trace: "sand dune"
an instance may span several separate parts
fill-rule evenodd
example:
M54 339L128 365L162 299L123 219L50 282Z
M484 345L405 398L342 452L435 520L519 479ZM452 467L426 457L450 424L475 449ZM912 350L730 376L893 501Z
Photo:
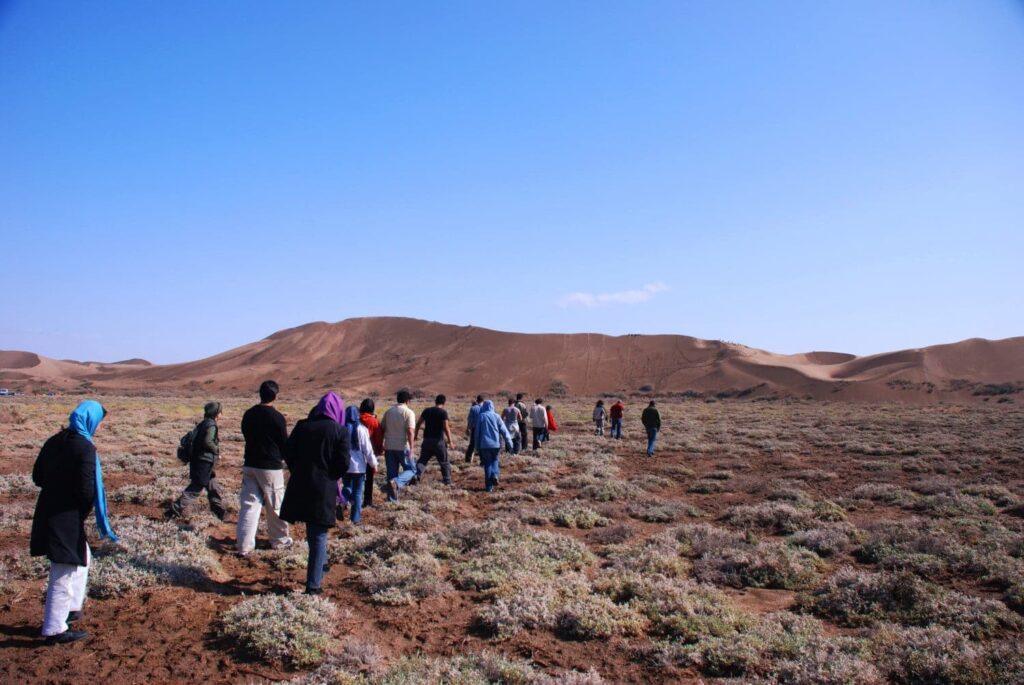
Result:
M1024 381L1024 337L995 341L974 339L952 344L859 357L837 351L782 355L734 344L674 335L521 334L410 319L384 317L351 319L332 324L317 322L277 332L266 338L205 359L175 365L152 365L139 358L113 364L57 361L26 352L0 352L0 381L23 390L179 391L249 393L267 376L296 391L314 393L326 388L369 393L389 393L402 386L429 393L442 391L454 394L523 390L532 394L550 394L553 385L572 394L695 392L749 397L792 396L828 399L935 401L946 398L972 398L981 385Z

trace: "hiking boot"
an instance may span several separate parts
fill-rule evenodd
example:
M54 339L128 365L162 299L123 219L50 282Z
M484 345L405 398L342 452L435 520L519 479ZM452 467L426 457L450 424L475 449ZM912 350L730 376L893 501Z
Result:
M303 594L310 595L322 595L324 591L320 588L306 588Z
M88 633L83 630L74 630L69 628L68 630L56 635L45 637L45 645L67 644L87 637Z
M82 611L71 611L66 619L66 623L70 625L71 624L81 620L82 616Z

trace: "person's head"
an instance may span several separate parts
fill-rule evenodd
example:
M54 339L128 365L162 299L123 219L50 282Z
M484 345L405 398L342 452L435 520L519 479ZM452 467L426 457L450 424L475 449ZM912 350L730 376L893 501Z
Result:
M98 401L92 400L87 400L82 402L73 410L69 416L68 428L80 434L90 440L97 431L102 421L107 414L107 410Z
M411 393L405 389L401 389L397 394L397 404L404 404L408 403L411 398Z
M360 413L371 414L375 413L375 404L373 400L369 398L364 398L359 407Z
M604 405L604 401L599 399L596 404L597 407L603 407Z
M509 398L508 401L508 406L512 407L515 403L515 401L511 398Z
M272 380L266 380L259 386L259 394L261 403L266 404L272 403L277 397L279 390L278 384Z
M534 400L536 405L540 405L543 404L543 400L542 398L538 398Z
M652 400L651 402L650 400L649 407L651 407L651 408L655 407L656 402Z
M214 401L209 401L204 406L204 418L216 421L221 414L221 403Z
M446 396L443 394L438 394L435 399L435 406L444 406L446 403Z
M341 425L345 423L344 403L342 398L334 392L330 391L324 395L310 413L310 418L318 417L322 416L330 419Z
M547 411L550 412L552 411L552 407L551 405L547 405L546 408Z
M481 414L486 413L493 412L494 407L492 400L484 400L481 404Z
M524 393L517 393L516 395L516 399L517 401L521 401L523 399L524 395Z
M484 398L483 395L477 395L475 402L476 404L480 404L484 402Z

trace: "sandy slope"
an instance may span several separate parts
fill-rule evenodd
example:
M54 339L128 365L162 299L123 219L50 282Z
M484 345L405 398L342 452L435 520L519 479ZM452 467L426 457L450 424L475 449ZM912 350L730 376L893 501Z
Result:
M554 380L563 383L571 394L632 391L649 386L658 392L747 390L745 396L790 395L835 399L936 401L947 396L969 397L980 384L1024 381L1024 337L993 341L979 339L862 357L830 351L782 355L734 344L673 335L519 334L409 319L384 317L352 319L333 324L319 322L281 331L266 338L202 360L176 365L151 365L142 360L108 364L56 361L25 352L0 352L0 383L28 390L86 388L137 391L182 390L251 391L262 378L273 377L281 383L311 391L327 388L389 393L401 385L428 392L473 393L480 391L519 390L547 394Z

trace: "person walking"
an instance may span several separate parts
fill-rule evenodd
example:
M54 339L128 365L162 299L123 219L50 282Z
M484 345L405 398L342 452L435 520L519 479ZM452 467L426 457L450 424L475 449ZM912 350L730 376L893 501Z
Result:
M283 470L284 464L284 452L288 435L284 416L272 406L278 395L279 387L274 380L266 380L259 387L260 403L247 410L242 416L241 429L245 441L239 513L236 531L236 548L239 556L246 556L254 550L260 516L265 507L268 536L272 550L291 547L293 541L289 534L288 524L279 518L280 509L285 490Z
M529 413L532 426L533 439L532 444L535 451L540 449L541 443L544 439L544 434L547 428L547 412L545 407L541 398L537 398L534 405L530 409Z
M598 400L593 411L593 420L595 424L595 435L604 436L604 424L607 413L605 409L603 400Z
M518 421L518 426L520 438L520 450L526 450L525 444L528 438L527 424L528 408L525 402L523 401L524 393L517 393L514 406L520 413L520 417Z
M363 500L362 504L364 508L373 506L374 477L379 467L379 460L384 456L383 431L375 414L375 402L369 398L364 398L361 403L359 409L361 423L367 428L375 457L373 466L367 465Z
M416 477L417 471L411 456L414 440L415 414L407 405L412 395L404 389L397 393L397 404L389 409L383 417L382 428L384 435L384 451L389 490L388 501L397 501L400 490Z
M481 464L483 468L485 488L487 492L492 492L497 488L499 479L499 456L502 437L511 445L512 438L501 419L494 411L493 401L486 400L482 403L476 430L477 448L481 456Z
M617 400L610 409L609 414L611 421L610 437L616 439L621 439L624 411L625 408L621 400Z
M365 488L366 474L369 468L376 468L377 463L369 431L362 422L360 410L353 406L346 408L345 427L348 433L350 454L347 471L342 478L343 485L342 492L343 498L351 505L350 518L353 525L360 526ZM338 520L344 519L344 508L342 508Z
M30 541L30 556L45 556L51 561L45 599L44 616L41 633L48 645L68 643L87 637L87 631L72 629L69 625L80 620L85 599L91 555L85 531L85 522L95 506L97 526L101 537L118 541L108 521L101 465L94 443L94 436L107 413L99 401L85 400L70 413L68 425L45 442L33 467L32 480L40 489L33 517Z
M551 405L547 405L546 407L547 427L544 434L544 442L549 441L551 437L551 433L557 432L558 428Z
M190 482L180 497L172 503L168 515L172 518L181 516L188 507L205 489L211 512L223 522L226 513L216 479L215 466L219 456L219 436L218 421L221 415L221 404L212 400L204 405L204 418L197 427L189 467Z
M336 522L337 481L347 472L350 459L350 441L344 427L344 406L340 397L332 391L323 396L307 418L297 422L286 443L285 460L291 473L281 508L280 518L290 523L305 522L308 547L306 594L320 595L327 559L327 534Z
M479 415L483 399L483 395L478 395L472 404L468 412L466 433L468 440L465 456L465 463L470 463L474 452L476 448L475 430L477 418Z
M445 395L440 394L435 397L435 406L425 409L421 414L414 431L414 443L418 439L421 428L423 432L423 440L419 459L416 465L417 477L422 475L431 458L436 458L441 469L443 485L451 485L451 468L448 451L453 445L450 431L449 416L445 409L446 399Z
M512 438L512 442L508 447L508 451L514 455L518 454L522 446L522 434L520 430L520 425L522 422L522 416L513 399L509 397L508 402L508 406L502 413L502 419Z
M647 449L647 453L648 457L654 457L656 437L661 428L661 418L655 402L652 400L642 413L641 417L641 421L646 430L648 442Z

